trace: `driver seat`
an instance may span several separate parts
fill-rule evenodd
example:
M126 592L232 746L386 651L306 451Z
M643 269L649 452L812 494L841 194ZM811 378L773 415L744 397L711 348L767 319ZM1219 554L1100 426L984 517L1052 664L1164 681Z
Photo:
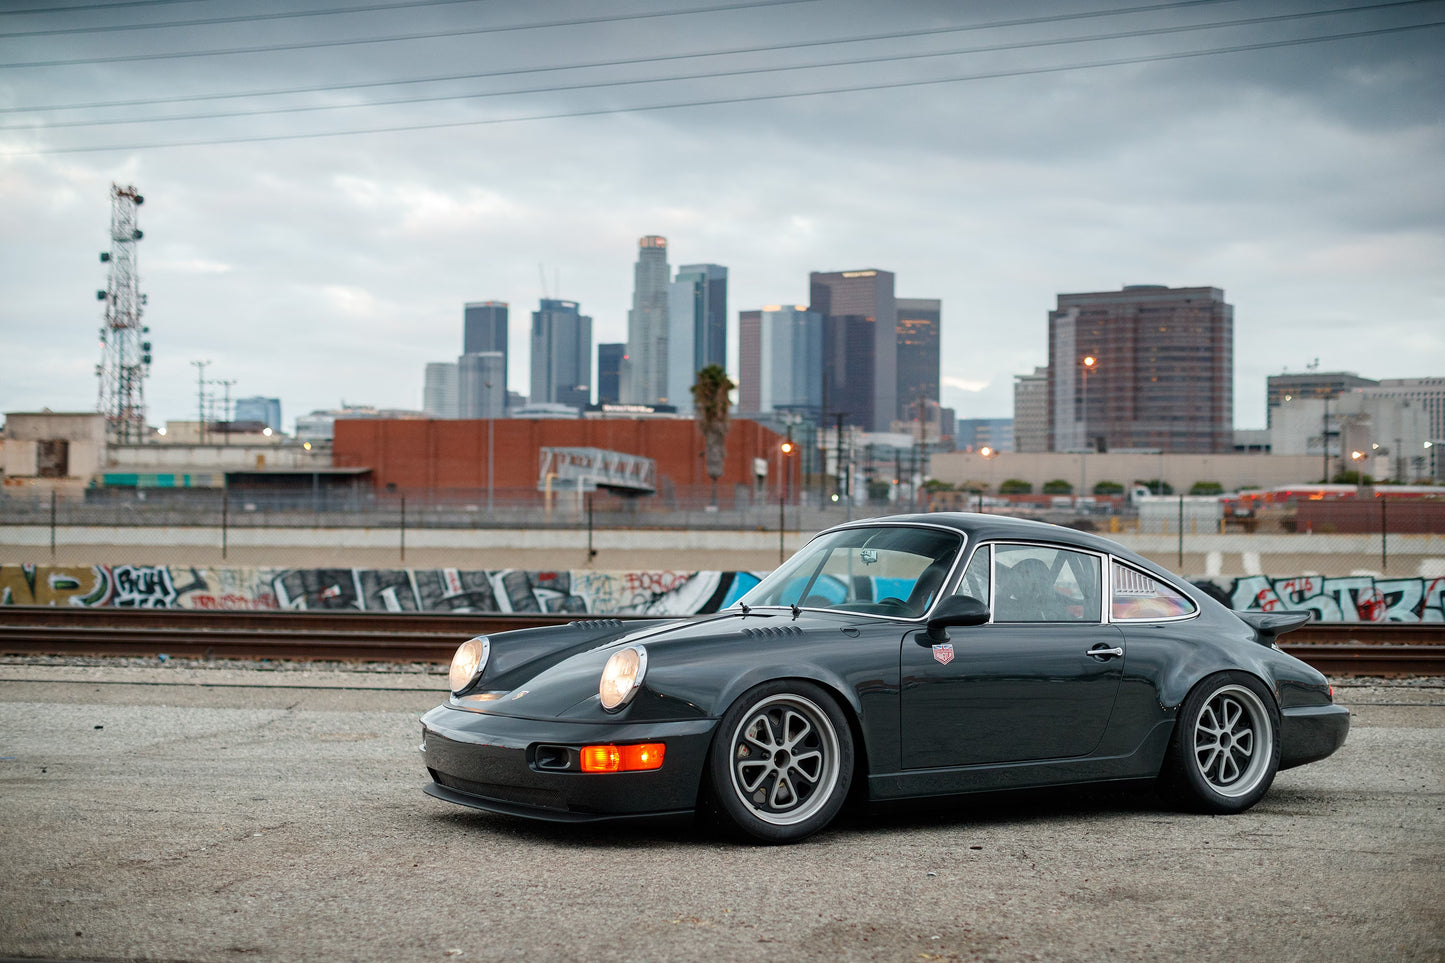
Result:
M924 614L942 586L951 566L952 558L935 559L920 575L913 586L906 604L914 617Z

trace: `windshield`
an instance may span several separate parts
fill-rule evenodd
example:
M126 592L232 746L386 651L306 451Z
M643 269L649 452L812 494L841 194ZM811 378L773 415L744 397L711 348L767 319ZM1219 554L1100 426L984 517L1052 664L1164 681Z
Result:
M939 593L963 542L961 534L939 530L898 526L883 526L834 532L816 538L739 600L738 605L757 607L798 605L803 608L827 609L903 617L918 617L924 614Z

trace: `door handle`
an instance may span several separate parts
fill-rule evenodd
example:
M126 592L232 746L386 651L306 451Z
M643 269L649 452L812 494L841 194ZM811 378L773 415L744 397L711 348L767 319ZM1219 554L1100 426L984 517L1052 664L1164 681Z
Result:
M1123 657L1125 653L1123 647L1105 647L1105 643L1100 643L1090 649L1087 654L1096 658L1113 657Z

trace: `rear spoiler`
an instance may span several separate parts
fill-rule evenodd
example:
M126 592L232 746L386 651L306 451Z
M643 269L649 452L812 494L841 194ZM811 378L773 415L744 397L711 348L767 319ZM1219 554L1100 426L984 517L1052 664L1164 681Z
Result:
M1234 612L1239 618L1254 629L1259 643L1268 646L1274 646L1278 635L1297 629L1312 620L1312 611L1301 612Z

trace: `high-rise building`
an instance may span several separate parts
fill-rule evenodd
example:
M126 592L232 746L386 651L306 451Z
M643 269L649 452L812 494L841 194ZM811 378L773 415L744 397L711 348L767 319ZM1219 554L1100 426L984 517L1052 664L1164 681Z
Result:
M457 361L457 377L458 417L472 419L495 419L506 417L506 357L502 352L488 351L463 354Z
M919 417L920 402L940 402L940 349L941 301L937 299L913 299L897 298L896 302L897 320L897 419L903 422Z
M1120 291L1058 295L1057 308L1049 313L1049 426L1051 451L1145 449L1169 452L1228 452L1233 450L1233 306L1225 302L1223 290L1211 287L1175 288L1159 285L1131 285Z
M281 427L281 399L259 396L236 399L232 415L233 422L255 422L279 431Z
M1287 400L1306 398L1333 398L1346 391L1359 387L1377 386L1379 381L1363 378L1352 372L1329 372L1307 371L1300 373L1287 373L1267 376L1267 428L1272 424L1275 411Z
M667 242L665 237L650 235L640 238L638 259L635 265L633 305L628 314L627 362L622 378L627 394L624 401L649 405L668 402L668 359L669 355L668 304L669 269L667 258Z
M714 264L681 265L668 291L668 394L670 403L680 405L691 402L690 388L695 384L697 372L712 364L726 366L727 268Z
M618 404L621 400L621 373L626 357L626 343L602 343L597 345L597 403L601 405L610 404Z
M580 315L577 302L543 299L540 303L540 310L532 313L531 344L531 403L559 403L582 409L591 403L592 318Z
M1015 375L1014 393L1013 441L1015 450L1022 453L1045 452L1049 450L1048 367L1036 367L1032 374Z
M764 413L781 410L797 411L817 417L821 407L823 324L822 316L802 305L794 306L769 306L757 311L745 311L739 313L739 410L751 413Z
M842 272L813 272L810 276L810 308L824 318L824 353L822 402L824 420L842 413L846 423L871 431L889 431L897 411L897 317L893 272L868 269Z
M467 303L464 307L464 325L463 354L498 352L502 354L504 359L508 358L508 331L509 307L506 302L493 301ZM506 390L504 361L503 391Z
M423 397L423 409L428 416L441 419L452 419L460 416L459 393L459 364L454 362L431 362L426 364Z

